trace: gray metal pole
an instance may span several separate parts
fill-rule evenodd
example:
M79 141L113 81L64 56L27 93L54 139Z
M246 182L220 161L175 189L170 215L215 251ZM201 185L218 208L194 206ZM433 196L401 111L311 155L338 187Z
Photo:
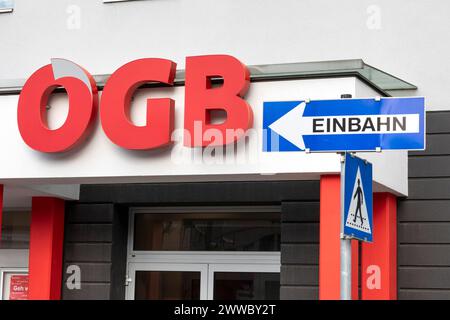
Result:
M351 300L351 275L352 277L351 270L351 266L352 268L351 262L352 258L351 257L351 239L341 239L340 242L340 294L341 300Z
M345 153L341 153L341 246L340 250L341 262L340 278L341 286L341 300L352 300L352 244L350 239L344 237L343 233L344 227L344 198L345 188L344 184L345 178Z
M341 185L340 196L341 202L340 206L341 216L341 228L340 251L340 296L341 300L351 300L352 277L352 273L351 240L344 237L343 233L344 219L344 197L345 189L344 191L345 167L345 153L341 153ZM341 99L352 98L352 94L345 94L341 95Z

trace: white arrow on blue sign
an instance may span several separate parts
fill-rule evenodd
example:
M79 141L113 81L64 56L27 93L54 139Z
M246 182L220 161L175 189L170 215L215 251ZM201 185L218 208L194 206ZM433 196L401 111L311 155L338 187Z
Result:
M408 98L352 99L299 101L264 102L263 118L264 140L263 145L264 151L270 152L283 151L303 151L308 150L312 152L339 151L371 151L392 149L399 150L423 150L425 146L425 109L423 97Z

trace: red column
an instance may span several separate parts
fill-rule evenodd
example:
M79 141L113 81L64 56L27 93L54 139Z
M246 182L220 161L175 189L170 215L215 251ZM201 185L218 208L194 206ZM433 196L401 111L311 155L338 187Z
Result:
M32 197L32 208L30 238L29 261L29 300L59 300L61 292L62 264L64 224L64 201L60 199L48 197Z
M340 299L340 225L341 221L340 212L340 175L323 175L320 181L320 238L319 261L319 299L324 300L336 300ZM358 245L356 241L352 241L352 299L358 299Z
M361 256L362 262L361 266L362 270L362 299L367 300L397 300L397 216L397 204L395 195L387 193L374 193L373 212L373 243L363 243L362 246Z
M2 224L3 206L3 197L4 187L1 183L0 186L0 248L1 246L2 228Z
M359 286L358 288L359 282L359 241L355 240L351 240L352 252L352 300L359 300Z

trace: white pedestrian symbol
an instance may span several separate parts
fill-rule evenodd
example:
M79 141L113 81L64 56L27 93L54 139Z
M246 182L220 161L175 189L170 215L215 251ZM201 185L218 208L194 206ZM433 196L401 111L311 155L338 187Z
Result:
M359 167L358 167L350 203L349 208L347 213L346 226L363 232L371 234L371 230L370 223L368 215L367 205L365 197L364 186L362 182L360 171Z

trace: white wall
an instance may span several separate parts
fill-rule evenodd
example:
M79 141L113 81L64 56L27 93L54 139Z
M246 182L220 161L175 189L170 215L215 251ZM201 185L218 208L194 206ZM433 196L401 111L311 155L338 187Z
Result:
M14 14L0 14L0 79L26 78L39 67L49 63L50 57L64 57L81 64L93 74L110 73L126 62L139 57L163 57L173 59L182 69L186 55L221 53L232 54L247 64L259 64L361 58L368 63L419 86L419 91L414 94L427 96L427 110L450 109L450 97L447 93L450 86L450 45L448 39L450 32L450 1L446 0L282 0L229 0L223 1L201 0L148 0L106 4L99 0L15 0L16 4Z

